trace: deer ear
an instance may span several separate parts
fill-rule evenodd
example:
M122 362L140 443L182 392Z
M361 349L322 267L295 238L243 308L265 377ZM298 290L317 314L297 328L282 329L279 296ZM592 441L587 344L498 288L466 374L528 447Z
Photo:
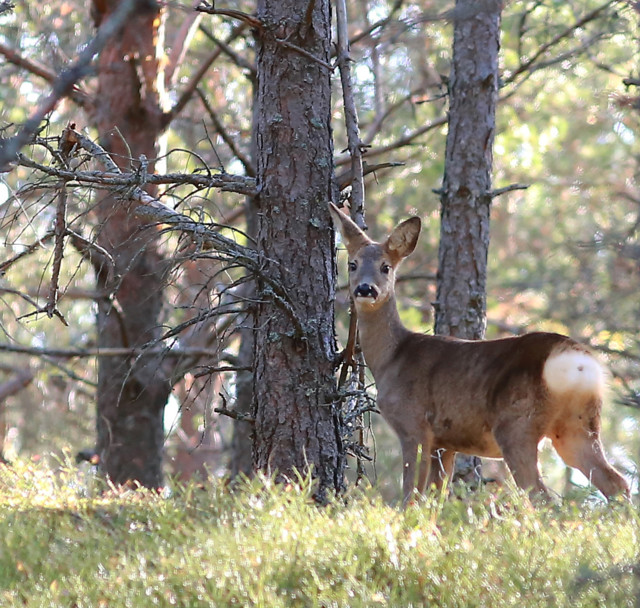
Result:
M348 252L351 255L364 246L372 242L350 217L330 202L329 209L335 226L339 229Z
M413 252L417 243L421 229L421 220L417 217L412 217L399 224L392 232L385 243L384 246L389 255L394 259L396 264Z

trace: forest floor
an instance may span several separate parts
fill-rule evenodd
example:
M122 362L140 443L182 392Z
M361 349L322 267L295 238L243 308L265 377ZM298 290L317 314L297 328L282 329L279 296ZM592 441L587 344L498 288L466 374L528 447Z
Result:
M321 508L314 503L310 483L278 488L261 478L230 491L221 480L202 487L193 484L164 494L140 491L99 491L94 476L65 465L55 470L45 464L19 463L0 468L0 606L106 607L111 606L242 606L359 607L364 606L523 607L640 606L640 510L623 502L607 504L585 493L559 506L535 508L514 489L423 499L404 511L384 503L375 489L355 490Z

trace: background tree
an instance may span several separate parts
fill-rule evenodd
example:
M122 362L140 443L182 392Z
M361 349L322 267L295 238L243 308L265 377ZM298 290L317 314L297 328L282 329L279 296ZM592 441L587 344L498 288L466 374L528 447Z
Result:
M498 92L498 56L500 45L500 23L502 4L499 0L475 1L457 0L454 15L453 60L448 79L449 103L449 117L446 143L444 177L441 193L441 215L437 293L435 307L435 333L469 339L483 339L485 330L486 306L487 263L490 236L491 180L493 156L493 143L496 130L495 116ZM456 474L469 482L480 475L480 458L461 455L457 457Z

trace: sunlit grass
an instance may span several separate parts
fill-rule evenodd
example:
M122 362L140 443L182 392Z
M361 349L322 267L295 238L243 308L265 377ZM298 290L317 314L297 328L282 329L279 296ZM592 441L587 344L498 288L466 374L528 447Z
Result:
M507 490L496 495L486 491L444 500L439 495L418 503L403 512L384 503L375 490L354 491L322 508L313 503L311 485L280 487L260 478L231 491L219 481L204 489L194 485L180 488L168 497L148 492L86 489L86 481L71 468L53 471L43 465L17 463L11 468L0 468L0 606L387 606L634 606L640 592L637 568L640 558L640 519L637 508L624 504L585 503L535 509L515 491Z

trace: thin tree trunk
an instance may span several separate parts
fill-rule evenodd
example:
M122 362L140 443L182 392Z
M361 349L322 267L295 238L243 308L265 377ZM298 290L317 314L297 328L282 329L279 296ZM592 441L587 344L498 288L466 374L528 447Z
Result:
M265 259L265 278L259 280L258 293L261 301L256 310L254 397L255 429L253 457L255 468L277 476L279 480L296 480L297 474L310 472L318 482L318 498L322 499L327 489L339 491L343 484L344 456L340 439L340 419L335 405L336 395L335 367L336 355L333 308L336 270L333 254L333 239L327 201L332 199L333 155L330 127L330 71L321 62L328 63L330 58L331 24L328 0L304 3L293 0L258 0L258 17L265 26L258 34L257 149L258 211L258 246ZM303 49L307 55L294 50L290 44Z
M449 82L449 124L446 147L445 171L441 196L441 228L437 293L435 312L435 333L468 339L481 339L484 335L486 319L486 283L490 217L492 159L498 84L498 61L501 7L500 0L457 0L454 15L453 62ZM478 458L458 456L456 470L467 481L477 481L480 462Z
M158 337L160 332L159 316L163 300L163 261L159 251L158 232L153 228L144 227L118 196L106 196L97 203L95 210L99 225L96 242L110 254L111 259L90 252L97 276L98 290L111 290L114 298L100 301L98 308L98 346L103 347L132 347L141 346ZM148 172L153 171L162 116L156 47L159 36L159 13L152 3L144 3L145 12L135 15L124 28L120 36L111 40L100 55L97 63L98 83L94 120L102 144L122 168L139 167L141 154L148 158ZM163 412L171 387L161 368L161 360L153 356L137 357L101 357L98 364L97 429L97 449L102 470L114 483L136 482L146 487L159 487L163 481L162 468L164 436ZM97 25L114 11L120 0L93 1L92 14Z

